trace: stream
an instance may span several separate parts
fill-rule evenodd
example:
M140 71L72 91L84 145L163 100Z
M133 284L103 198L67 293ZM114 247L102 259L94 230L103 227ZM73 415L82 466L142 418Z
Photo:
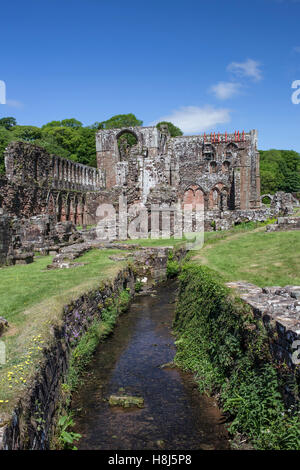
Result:
M76 425L74 430L83 436L76 445L80 449L103 450L164 450L221 450L229 448L229 441L222 417L214 399L200 394L191 374L184 372L177 368L160 366L172 362L176 351L172 329L175 307L176 283L169 282L155 287L148 294L135 297L128 312L120 317L112 335L104 342L99 345L94 358L86 374L84 384L75 395L72 404ZM123 394L144 398L144 408L123 408L119 406L111 407L107 401L112 394L119 395Z

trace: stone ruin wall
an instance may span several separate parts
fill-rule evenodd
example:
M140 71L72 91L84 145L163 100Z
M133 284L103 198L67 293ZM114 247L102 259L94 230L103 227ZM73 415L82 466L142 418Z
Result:
M86 200L87 192L99 191L105 184L104 174L95 168L90 167L52 155L40 147L21 142L14 142L7 147L5 154L6 175L0 179L0 207L7 213L13 216L24 217L28 218L35 215L44 214L55 215L58 222L68 220L81 224L85 224Z
M10 216L15 228L12 235L2 219L0 233L2 247L9 245L7 240L23 240L27 250L26 240L31 239L40 250L40 239L45 239L46 246L57 243L56 225L67 222L79 226L96 225L100 219L95 212L102 203L113 204L118 214L119 196L126 196L129 212L128 223L137 216L135 212L130 213L130 208L139 207L148 210L151 227L150 209L154 203L167 209L176 205L191 204L193 208L199 203L203 203L205 210L205 230L226 229L237 223L249 220L264 220L287 204L289 213L293 203L285 201L286 196L274 197L270 208L261 205L259 163L259 155L257 149L257 132L190 136L170 137L166 125L159 130L155 126L102 130L96 133L97 169L52 155L40 147L22 142L10 143L5 152L6 175L0 178L0 218ZM136 144L130 148L118 146L118 140L124 133L131 133L136 139ZM20 249L17 243L11 242L10 251ZM171 211L171 228L173 231L175 215ZM14 218L29 221L23 225L16 222ZM51 227L45 232L44 225ZM66 234L71 228L66 225ZM7 249L1 248L2 254Z
M170 193L175 193L176 200L193 204L203 200L206 210L243 210L261 208L260 192L259 155L257 149L257 132L201 136L183 136L172 138L166 133L162 133L155 127L136 127L138 128L100 130L96 136L96 144L98 168L106 174L106 188L123 187L129 202L139 202L146 205L152 203L152 191L157 201L157 191L164 193L160 203L169 202L164 199L167 193L163 189L168 188ZM133 134L138 143L124 155L118 147L118 138L127 132Z
M65 243L76 239L74 235L75 225L84 225L89 223L89 214L87 204L87 194L98 193L105 184L104 174L97 169L52 155L40 147L22 142L13 142L6 148L5 156L6 176L0 176L0 264L8 263L25 262L30 259L29 253L33 250L40 249L44 246L47 253L47 247Z
M257 132L254 130L248 133L216 134L197 136L183 136L171 138L166 127L160 130L155 127L135 127L135 128L100 130L96 136L97 163L99 168L106 176L106 190L109 196L106 202L113 203L117 209L118 200L117 195L126 195L128 207L136 203L150 211L152 204L162 205L166 208L178 203L181 207L185 204L192 204L193 209L199 203L203 203L205 211L205 230L212 230L212 223L216 223L220 227L228 228L239 221L252 220L255 212L261 217L259 157L257 149ZM136 139L136 145L125 150L118 146L118 139L125 133L131 133ZM97 206L97 195L92 203ZM103 191L99 200L103 201ZM264 212L264 219L269 216Z

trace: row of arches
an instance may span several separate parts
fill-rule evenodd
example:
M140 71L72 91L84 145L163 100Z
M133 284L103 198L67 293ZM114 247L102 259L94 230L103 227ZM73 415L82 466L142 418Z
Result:
M186 204L191 204L193 209L195 209L197 204L204 205L204 210L225 210L229 209L229 189L222 183L218 183L208 192L204 192L198 185L192 185L187 188L184 193L183 198L183 206Z
M71 193L59 192L55 194L50 192L47 198L47 213L50 215L55 215L57 222L70 221L77 225L83 225L86 220L86 200L85 195L81 195L76 193Z
M82 188L93 190L99 189L104 186L103 177L99 170L82 164L61 158L56 156L52 156L51 167L53 182L53 186L56 187L75 189Z

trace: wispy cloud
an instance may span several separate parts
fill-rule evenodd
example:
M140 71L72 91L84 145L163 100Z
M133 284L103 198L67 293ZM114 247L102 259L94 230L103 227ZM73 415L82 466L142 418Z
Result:
M7 99L6 101L6 105L12 107L17 108L21 108L25 105L23 103L17 100Z
M296 46L293 48L293 52L300 53L300 46Z
M260 64L259 62L252 59L247 59L246 61L242 62L233 62L228 65L227 70L231 72L235 75L241 77L246 77L251 78L257 81L261 80L262 78L262 73L260 69Z
M215 85L214 85L210 88L210 92L211 92L218 98L222 100L225 100L230 98L235 95L239 94L241 89L241 84L237 82L219 82Z
M189 134L202 132L208 129L213 129L218 124L226 123L230 121L230 109L216 108L208 105L202 107L192 106L182 107L172 112L168 115L164 116L157 120L154 124L161 121L170 121L180 128L183 132Z

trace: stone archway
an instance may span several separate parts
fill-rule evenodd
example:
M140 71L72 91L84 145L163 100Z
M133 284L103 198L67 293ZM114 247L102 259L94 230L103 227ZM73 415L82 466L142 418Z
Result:
M183 208L185 204L186 205L192 205L192 210L196 210L196 205L200 205L204 206L204 202L205 198L204 199L205 194L203 190L197 185L190 185L185 191L183 197Z
M62 221L63 207L63 201L62 194L59 192L56 199L56 217L58 222L60 222Z
M215 187L210 191L209 196L209 209L212 210L216 210L220 208L220 200L221 202L220 192L218 188Z
M225 210L228 208L229 198L229 189L222 183L220 182L213 186L209 193L209 200L208 205L210 210Z
M116 136L116 139L118 148L119 158L120 161L126 161L129 155L130 151L131 148L138 145L139 143L139 138L138 136L133 130L124 128L126 129L122 129Z
M56 206L53 194L50 191L47 198L47 213L50 215L56 215Z
M260 199L263 204L271 205L270 204L272 203L274 196L275 195L268 194L265 194L261 195Z
M217 162L215 161L211 161L209 164L209 173L212 174L217 172Z
M222 172L224 173L228 173L230 169L230 162L227 160L225 160L222 165Z

